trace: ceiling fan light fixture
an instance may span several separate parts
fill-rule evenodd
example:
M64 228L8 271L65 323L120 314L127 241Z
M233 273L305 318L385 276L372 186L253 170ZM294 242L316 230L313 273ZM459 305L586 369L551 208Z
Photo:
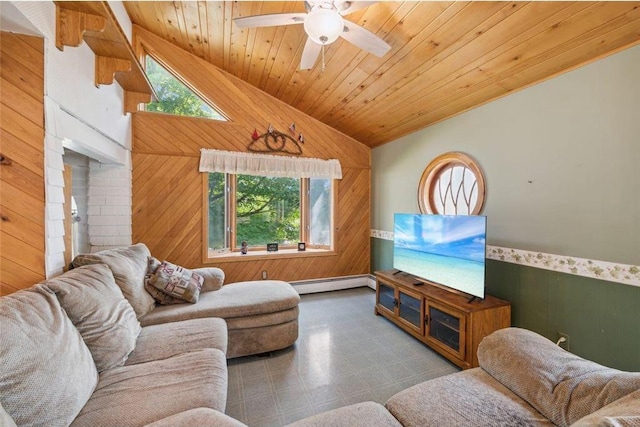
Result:
M316 43L322 45L327 45L335 41L343 31L344 26L343 19L337 11L328 9L316 8L309 12L304 22L304 28L309 37Z

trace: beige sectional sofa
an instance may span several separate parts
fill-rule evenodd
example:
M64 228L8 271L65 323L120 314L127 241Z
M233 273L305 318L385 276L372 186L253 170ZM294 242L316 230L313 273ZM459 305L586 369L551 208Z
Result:
M187 303L157 306L144 286L150 255L146 246L140 244L79 257L73 262L77 267L59 276L0 299L0 426L107 426L190 425L203 414L220 426L239 424L224 414L227 391L227 357L236 356L265 352L289 346L298 338L298 296L289 283L278 281L243 282L221 286L225 275L217 268L196 269L204 278L200 300L194 304Z
M269 280L230 283L223 286L224 273L221 269L213 267L191 269L205 278L198 302L194 304L180 304L158 305L144 286L145 276L148 272L149 264L155 260L146 246L141 243L131 246L107 250L91 254L78 255L72 262L75 267L92 264L103 263L109 266L126 299L130 302L142 326L147 326L188 319L218 317L225 319L228 330L228 358L257 354L285 348L293 344L298 336L298 311L299 295L288 282Z

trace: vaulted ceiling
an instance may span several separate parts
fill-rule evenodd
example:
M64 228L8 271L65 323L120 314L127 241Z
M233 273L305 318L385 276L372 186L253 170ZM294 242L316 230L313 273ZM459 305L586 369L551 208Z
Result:
M133 23L144 28L371 147L381 145L487 102L634 45L640 43L640 2L556 2L552 1L528 2L481 1L475 2L379 2L345 17L373 32L391 45L391 49L382 59L370 54L341 39L328 46L325 53L326 70L318 64L310 70L298 70L306 36L302 25L244 29L237 27L232 18L263 14L305 12L304 2L186 1L182 2L128 1L124 5Z

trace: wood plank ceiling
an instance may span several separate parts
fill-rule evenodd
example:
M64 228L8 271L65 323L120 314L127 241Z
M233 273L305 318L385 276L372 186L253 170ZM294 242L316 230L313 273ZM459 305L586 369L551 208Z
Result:
M312 70L300 71L298 67L306 38L302 24L254 29L239 29L231 19L238 17L272 13L305 12L303 2L188 1L162 2L123 2L133 22L319 120L372 147L386 143L487 102L634 45L640 43L640 2L502 2L498 1L458 2L380 2L346 17L381 37L393 47L383 58L372 56L341 39L327 47L324 73L318 63Z

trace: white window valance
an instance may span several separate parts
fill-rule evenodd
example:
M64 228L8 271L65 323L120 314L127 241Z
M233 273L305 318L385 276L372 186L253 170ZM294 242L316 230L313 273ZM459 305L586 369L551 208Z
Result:
M305 158L225 151L209 149L201 149L199 172L218 172L236 174L301 178L313 177L318 178L342 179L341 163L335 159L326 160L311 158Z

